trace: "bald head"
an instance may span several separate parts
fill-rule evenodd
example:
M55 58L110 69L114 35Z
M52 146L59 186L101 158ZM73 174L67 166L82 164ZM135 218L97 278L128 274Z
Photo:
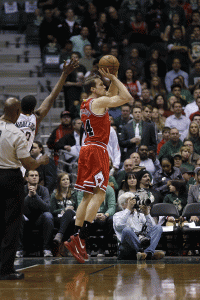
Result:
M11 97L5 101L4 108L4 118L5 118L11 122L14 123L16 122L19 116L21 111L21 107L20 102L17 98Z

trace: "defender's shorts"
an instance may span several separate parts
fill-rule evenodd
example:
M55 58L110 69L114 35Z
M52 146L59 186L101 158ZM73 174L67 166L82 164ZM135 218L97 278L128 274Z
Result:
M84 145L81 147L79 159L78 164L78 173L77 180L75 185L75 189L87 192L93 194L93 188L98 187L105 192L108 184L109 176L109 157L107 149L103 146L96 144L90 144L88 145Z

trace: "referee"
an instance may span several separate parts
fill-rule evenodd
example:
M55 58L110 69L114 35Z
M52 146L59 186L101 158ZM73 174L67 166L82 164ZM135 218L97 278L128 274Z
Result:
M24 180L20 168L22 166L29 170L33 170L37 168L42 164L47 164L49 160L46 154L36 161L30 155L26 138L23 132L14 125L20 115L21 107L19 100L15 98L8 98L5 103L4 110L4 114L0 119L0 189L1 193L0 208L0 243L1 257L0 280L19 280L24 278L24 274L15 271L14 264L15 255L17 247L19 231L22 215L22 208L24 197Z

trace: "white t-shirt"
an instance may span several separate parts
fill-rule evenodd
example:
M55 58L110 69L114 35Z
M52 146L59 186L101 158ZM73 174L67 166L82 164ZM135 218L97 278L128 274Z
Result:
M14 169L19 168L22 166L20 160L18 159L29 157L30 155L28 147L28 143L24 134L12 123L6 123L5 121L1 120L0 121L0 169Z
M16 123L15 122L15 126L21 130L25 135L28 142L29 151L30 151L35 138L36 128L36 118L35 114L27 115L21 113Z

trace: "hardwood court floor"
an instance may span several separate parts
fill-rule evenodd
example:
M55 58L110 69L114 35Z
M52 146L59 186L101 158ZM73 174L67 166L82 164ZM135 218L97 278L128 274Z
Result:
M32 258L16 259L15 263L16 269L23 270L25 276L25 280L17 281L0 281L0 300L63 300L67 299L74 300L137 300L185 300L200 299L200 257L167 257L160 261L141 262L133 261L119 261L114 258L91 258L84 264L79 264L72 258Z

